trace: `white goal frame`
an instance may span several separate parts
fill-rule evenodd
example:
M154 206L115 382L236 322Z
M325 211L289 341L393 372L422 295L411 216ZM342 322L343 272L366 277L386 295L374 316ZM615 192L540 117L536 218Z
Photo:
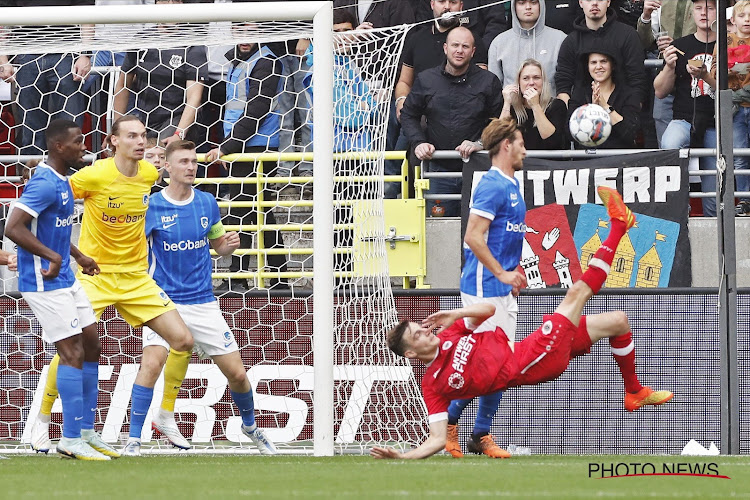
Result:
M313 305L315 313L313 319L313 353L314 361L313 414L314 456L332 456L334 452L334 386L333 349L334 345L333 272L333 171L333 3L329 1L307 1L273 2L230 4L189 4L98 6L79 9L68 7L44 7L0 8L1 25L16 26L35 26L73 24L123 24L164 22L187 23L262 21L289 21L312 20L314 41L313 90L314 155L313 164L316 173L313 188L315 203L313 209L314 228L313 237L314 263Z

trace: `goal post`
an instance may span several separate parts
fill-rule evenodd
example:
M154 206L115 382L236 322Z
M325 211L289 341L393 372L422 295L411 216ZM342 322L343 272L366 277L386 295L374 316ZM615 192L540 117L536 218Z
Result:
M383 155L386 129L399 56L409 26L357 31L347 35L333 34L334 9L331 1L295 1L222 4L0 8L1 55L72 54L95 51L128 52L196 46L215 47L250 42L282 42L303 37L313 40L308 60L313 61L307 86L293 89L294 105L307 100L311 110L309 143L298 134L305 125L294 120L288 131L281 115L281 132L291 132L296 151L313 154L314 181L302 187L312 190L312 201L282 199L281 194L262 194L263 160L253 160L250 153L228 156L229 186L238 186L219 204L224 218L231 218L235 208L272 206L267 212L286 217L284 224L269 222L260 207L254 222L242 215L234 222L223 221L228 229L250 234L253 248L243 246L237 253L257 259L258 272L242 266L235 274L248 279L249 291L238 301L235 293L222 293L218 299L237 340L251 380L262 427L287 450L325 456L354 449L362 452L375 443L414 443L424 426L424 409L417 384L408 362L391 354L385 343L385 331L395 324L395 305L388 278L383 219ZM35 416L51 347L42 345L39 326L19 296L13 295L0 301L0 315L16 340L5 370L20 387L0 387L0 425L7 414L8 425L0 426L0 443L28 440L29 426L23 422ZM237 421L220 374L195 358L183 388L190 397L178 399L176 412L196 415L177 423L192 434L193 447L214 451L225 448L245 453ZM103 437L111 443L120 438L127 424L130 390L140 354L140 331L129 328L114 311L107 310L100 324L104 346L101 390L107 409L99 414L97 426L103 425ZM301 275L312 269L312 282L297 289L287 268L261 272L261 264L280 254L299 265ZM290 280L292 294L269 293L263 283L269 274ZM115 39L90 36L83 25L114 25ZM283 235L284 251L267 247L264 234L277 230ZM213 23L237 23L246 28L241 34L213 29ZM238 165L259 165L258 174L234 174L231 169ZM312 256L294 256L295 247L312 246ZM171 29L144 31L145 27L168 24ZM214 270L225 276L221 259L215 259ZM354 95L341 83L348 80L361 95ZM50 26L58 27L55 36L41 36ZM257 196L244 196L248 184L257 190ZM223 441L240 442L239 448L215 444ZM279 164L292 156L279 149ZM150 86L132 94L135 103ZM289 172L289 186L302 182ZM15 123L17 135L29 123ZM39 103L51 119L54 111ZM367 231L353 229L358 220ZM266 117L276 114L275 101ZM159 406L157 389L152 407ZM310 159L300 153L299 164ZM33 353L21 345L34 344ZM11 35L18 26L23 35ZM305 235L313 225L311 239ZM32 131L41 134L43 125Z

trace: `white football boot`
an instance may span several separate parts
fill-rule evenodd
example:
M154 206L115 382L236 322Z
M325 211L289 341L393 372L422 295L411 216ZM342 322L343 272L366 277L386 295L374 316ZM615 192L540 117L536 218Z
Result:
M90 447L82 438L68 438L62 437L57 445L56 451L64 458L92 461L107 461L111 458Z
M173 415L171 417L163 415L161 410L157 412L157 413L152 422L152 429L156 430L167 438L168 440L174 447L186 450L191 448L190 444L183 436L179 430Z
M275 455L279 453L275 446L265 435L261 429L256 426L255 429L251 430L243 424L241 427L242 432L252 441L262 455Z

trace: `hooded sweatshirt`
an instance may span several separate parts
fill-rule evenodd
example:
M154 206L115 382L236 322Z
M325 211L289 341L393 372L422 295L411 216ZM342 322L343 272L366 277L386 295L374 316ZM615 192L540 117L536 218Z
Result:
M555 76L555 85L558 93L566 93L570 96L575 85L583 83L586 79L579 62L580 55L595 52L601 52L612 55L617 65L620 69L617 84L627 85L635 89L642 103L646 94L646 75L644 69L644 50L635 29L618 21L615 12L612 8L607 8L607 20L603 26L596 30L589 29L584 16L577 18L573 30L564 41L560 49Z
M539 3L540 11L539 17L533 27L527 30L522 28L516 13L516 0L512 0L510 9L512 17L512 29L502 33L495 38L490 47L488 54L488 69L498 77L504 86L517 83L517 72L523 62L527 59L535 59L542 64L553 95L555 95L554 75L560 48L566 37L565 32L545 26L546 9L544 1Z

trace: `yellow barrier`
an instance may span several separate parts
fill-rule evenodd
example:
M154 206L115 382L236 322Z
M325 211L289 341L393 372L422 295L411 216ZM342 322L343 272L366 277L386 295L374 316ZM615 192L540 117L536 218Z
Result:
M255 201L220 201L219 208L258 208L256 225L226 225L225 228L230 231L258 232L256 243L258 248L239 249L233 253L237 255L253 255L257 257L257 271L213 273L212 278L236 278L255 279L259 288L263 288L266 280L272 278L291 278L312 277L312 271L284 272L274 272L264 271L267 255L301 255L308 256L313 254L312 248L279 248L267 249L263 247L263 231L304 232L313 232L314 224L266 224L264 209L279 207L313 207L314 200L268 200L264 199L267 194L263 189L258 189ZM255 162L257 166L256 175L245 178L200 178L195 180L195 185L228 185L247 184L262 186L281 184L286 185L308 185L315 182L314 176L265 177L264 172L264 162L294 161L313 161L313 153L241 153L224 156L220 159L225 162ZM408 164L405 151L389 151L387 152L362 152L334 153L333 160L401 160L401 174L383 176L382 180L387 183L398 182L401 186L402 200L408 197ZM416 277L418 287L424 287L425 270L423 257L410 270L404 270L406 266L396 266L401 270L399 276L404 276L404 288L410 287L409 277ZM374 175L363 176L335 176L334 182L379 182L382 177ZM351 231L355 229L355 224L335 224L334 229ZM334 201L334 206L352 206L357 202L350 200ZM351 254L354 250L350 247L332 249L337 254ZM335 277L354 277L356 272L337 272ZM422 224L422 235L413 240L424 246L424 224ZM205 162L205 155L199 153L198 162ZM421 198L422 189L418 187L417 198ZM424 221L424 213L420 218Z

